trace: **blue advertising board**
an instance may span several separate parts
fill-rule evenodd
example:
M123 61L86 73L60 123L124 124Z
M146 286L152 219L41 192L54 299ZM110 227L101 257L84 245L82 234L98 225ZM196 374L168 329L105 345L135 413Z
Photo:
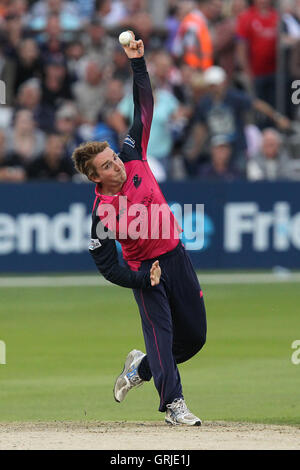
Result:
M176 215L181 207L184 217L180 221L184 229L182 240L189 252L196 269L224 269L271 268L278 265L290 268L300 268L300 185L296 183L249 183L245 182L223 183L205 183L197 181L164 183L161 187L168 203ZM21 185L7 184L0 184L0 273L35 272L79 272L96 271L93 261L88 252L90 237L91 214L94 198L94 186L89 184L55 183L30 183ZM198 232L200 228L204 230L204 239Z

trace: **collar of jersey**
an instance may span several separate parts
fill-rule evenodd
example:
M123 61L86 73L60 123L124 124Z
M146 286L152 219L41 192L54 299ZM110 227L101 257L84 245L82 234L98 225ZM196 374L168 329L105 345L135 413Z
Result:
M100 193L100 185L98 184L96 184L95 191L96 196L102 201L100 202L104 202L106 203L111 202L114 198L118 197L121 193L121 191L114 195L104 195Z

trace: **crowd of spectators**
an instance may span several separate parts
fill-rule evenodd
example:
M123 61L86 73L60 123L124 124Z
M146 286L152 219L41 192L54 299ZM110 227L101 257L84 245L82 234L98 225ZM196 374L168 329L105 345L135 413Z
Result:
M113 149L118 153L133 115L132 78L129 61L118 42L119 33L130 28L145 43L147 63L154 93L155 107L148 149L149 163L158 181L191 179L232 181L236 179L263 180L298 179L300 167L300 145L298 141L300 122L299 103L292 99L294 81L300 78L300 0L280 0L280 4L271 0L102 0L0 0L0 80L5 83L5 104L0 104L0 182L19 182L30 180L86 181L75 172L71 159L72 152L79 143L89 140L107 140Z

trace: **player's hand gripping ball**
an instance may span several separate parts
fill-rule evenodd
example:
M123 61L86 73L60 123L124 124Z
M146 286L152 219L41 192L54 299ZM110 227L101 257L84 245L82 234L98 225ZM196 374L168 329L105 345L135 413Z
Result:
M135 40L135 36L133 32L134 31L126 31L120 35L119 40L121 43L125 52L129 59L140 58L144 56L144 45L142 40ZM122 36L125 35L124 37ZM124 43L126 42L127 44Z
M126 32L122 32L119 36L119 41L121 45L125 46L129 46L130 42L135 39L130 31L124 31Z

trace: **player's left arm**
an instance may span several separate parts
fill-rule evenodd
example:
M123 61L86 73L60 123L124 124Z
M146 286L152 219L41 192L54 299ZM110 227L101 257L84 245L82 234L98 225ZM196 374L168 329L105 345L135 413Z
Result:
M154 102L151 84L144 57L144 45L142 40L137 41L134 39L129 46L123 46L125 52L131 62L131 66L133 71L133 90L134 112L134 118L133 123L124 142L123 150L119 157L124 161L139 159L147 160L147 149L152 121L153 115Z

